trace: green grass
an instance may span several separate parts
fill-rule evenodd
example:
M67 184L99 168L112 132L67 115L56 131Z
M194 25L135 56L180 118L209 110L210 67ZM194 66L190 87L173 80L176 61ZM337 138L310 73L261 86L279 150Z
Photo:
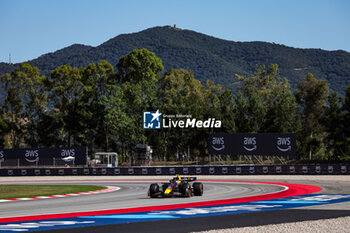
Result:
M97 186L89 185L0 185L0 199L6 199L19 198L30 197L43 196L56 195L65 194L76 193L106 189L106 187Z

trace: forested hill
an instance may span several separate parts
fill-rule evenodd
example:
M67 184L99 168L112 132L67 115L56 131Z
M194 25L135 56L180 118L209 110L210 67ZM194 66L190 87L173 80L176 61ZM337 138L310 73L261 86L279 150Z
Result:
M38 67L43 74L48 74L52 70L61 65L68 64L79 67L85 66L92 62L96 62L100 60L106 60L114 65L118 62L120 58L135 49L145 48L153 52L161 59L166 70L172 67L188 69L194 72L196 78L202 81L209 79L221 84L225 87L234 89L238 83L235 74L248 75L254 71L257 64L264 64L268 66L273 63L277 63L281 71L281 75L289 79L293 87L310 72L318 79L327 79L330 83L331 90L343 96L345 88L350 84L350 53L343 51L328 51L317 49L298 49L277 44L262 42L236 42L224 40L188 30L177 29L169 26L151 28L137 33L119 35L96 47L75 44L55 52L43 55L28 62L33 65ZM14 67L4 63L0 63L0 74L11 71Z

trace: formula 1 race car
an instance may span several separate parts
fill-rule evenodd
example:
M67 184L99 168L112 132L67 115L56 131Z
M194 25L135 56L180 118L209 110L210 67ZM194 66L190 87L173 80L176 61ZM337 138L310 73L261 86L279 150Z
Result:
M167 182L164 182L160 184L156 183L151 184L149 189L148 194L151 198L160 197L190 197L194 195L195 196L202 196L203 194L203 184L199 182L195 182L191 185L190 183L196 180L198 178L194 177L181 177L177 175L177 176Z

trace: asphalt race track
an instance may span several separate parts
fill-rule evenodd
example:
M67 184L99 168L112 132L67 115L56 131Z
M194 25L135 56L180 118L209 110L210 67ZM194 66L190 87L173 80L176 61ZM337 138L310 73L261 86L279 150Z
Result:
M120 187L120 190L108 193L62 198L9 202L0 203L0 232L14 232L14 229L26 231L57 232L174 232L186 232L249 226L253 226L330 218L345 216L350 216L350 180L347 176L320 176L316 178L304 176L214 176L199 177L205 185L204 195L200 197L182 198L158 198L152 199L147 196L147 191L150 183L161 180L165 181L168 177L147 177L59 177L60 181L43 181L39 182L21 177L12 180L1 178L0 184L83 184ZM296 193L283 196L277 196L287 192L283 185L276 185L275 183L291 184L289 189L293 189L293 184L311 185L312 194L305 194L304 186L295 186L304 195L295 197ZM274 183L275 184L259 183L250 183L253 181ZM30 221L18 217L29 216ZM205 203L196 207L192 203ZM224 203L219 200L231 200L231 202ZM59 226L54 225L59 221L64 222ZM45 219L45 216L56 216L53 218ZM241 201L233 203L232 199ZM126 209L131 211L119 212ZM74 215L70 213L84 213ZM251 196L260 198L251 199ZM228 181L241 181L239 182L226 182ZM36 181L41 177L35 177ZM50 177L44 179L56 179ZM138 207L149 207L144 209Z
M216 200L237 197L241 197L276 192L284 189L279 186L259 184L247 184L225 183L205 183L205 195L201 197L181 198L160 198L152 199L147 196L148 189L151 182L147 181L143 182L133 181L125 181L121 182L90 182L84 182L84 184L93 185L104 185L121 187L119 191L108 193L101 195L93 195L81 197L47 199L35 201L20 201L12 203L1 203L1 211L0 218L33 215L37 215L63 213L102 210L126 208L135 207L187 203L202 201ZM62 184L82 184L79 182L70 182L68 183L59 183ZM30 183L33 184L48 184L46 183Z

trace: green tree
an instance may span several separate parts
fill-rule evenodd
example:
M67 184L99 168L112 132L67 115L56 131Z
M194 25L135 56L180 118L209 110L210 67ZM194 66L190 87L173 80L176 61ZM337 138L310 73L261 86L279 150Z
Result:
M9 126L7 122L6 121L6 120L0 118L0 148L4 148L5 146L5 142L6 142L5 138L9 131Z
M286 78L282 79L279 75L279 69L277 64L272 64L269 69L265 69L265 66L258 67L255 74L250 77L238 76L238 79L243 83L235 99L235 105L234 113L237 130L241 132L296 132L298 129L298 119L296 115L296 101L290 90L290 86L288 81Z
M128 148L136 144L138 141L137 135L135 133L135 124L132 119L132 118L127 115L126 111L128 107L124 101L122 90L120 87L115 87L111 92L108 98L105 96L101 99L105 107L106 115L105 114L106 123L110 132L110 135L113 135L116 140L120 143L121 152L123 155L128 154Z
M297 133L301 128L301 124L299 116L297 114L297 104L295 96L291 92L289 83L285 78L281 84L276 86L273 90L271 94L272 95L269 101L269 109L267 113L265 127L265 132L292 132Z
M343 124L344 122L343 129L343 134L342 132L343 138L343 143L342 158L340 159L349 161L350 159L350 87L349 85L346 89L346 94L345 99L343 104L342 109L344 113L344 117Z
M325 115L325 126L327 134L327 138L326 139L327 143L327 147L326 147L329 157L334 160L340 160L344 155L344 142L343 138L344 136L343 132L344 126L344 115L341 106L342 102L342 98L338 97L336 93L333 92L328 98L329 105L327 107Z
M218 94L219 102L219 106L220 106L218 119L222 121L222 127L221 131L224 132L232 133L236 131L236 127L234 119L234 114L235 104L233 96L231 90L227 89L223 90Z
M85 121L84 123L85 127L84 140L89 146L89 151L94 152L96 147L105 151L110 151L111 137L113 137L107 116L109 113L107 104L109 104L106 100L115 96L117 79L112 65L106 61L100 61L96 64L92 63L82 70L82 81L84 88L82 101L84 104L84 113L83 113Z
M158 83L159 88L158 97L161 103L161 111L169 115L176 114L190 115L194 118L203 119L205 111L210 109L205 108L207 105L205 97L206 97L205 88L200 82L201 81L195 79L192 72L182 69L171 69L164 73ZM204 154L204 144L207 140L207 137L204 143L199 130L193 129L165 129L161 131L162 138L160 143L163 145L162 152L169 154L179 151L186 151L189 147L195 149L193 148L201 149ZM197 138L197 143L193 143L193 138ZM209 99L209 91L207 95Z
M235 132L236 128L234 118L234 100L231 91L227 89L223 89L221 85L215 85L213 81L208 80L202 91L203 93L202 115L202 119L210 119L208 118L219 120L221 121L221 127L216 129L214 128L206 128L198 129L198 134L197 138L200 139L199 152L200 150L202 155L208 154L208 152L200 149L201 148L208 148L207 142L210 133L217 132L225 132L229 133Z
M159 87L158 97L162 103L162 110L170 114L190 114L196 117L201 117L203 109L204 99L204 86L199 82L201 81L195 79L193 73L189 71L182 69L171 69L165 73L161 78L158 83Z
M224 132L235 132L234 112L233 114L234 106L234 101L232 93L229 89L225 89L220 85L215 85L213 81L208 80L204 89L204 98L203 113L204 119L210 118L214 118L222 121L222 127L217 131Z
M120 59L117 65L116 64L117 69L117 73L120 83L130 82L131 83L138 83L142 81L146 81L157 82L157 74L164 69L162 64L162 60L158 57L152 52L151 52L146 49L135 49Z
M125 112L127 116L131 119L128 129L132 134L133 137L129 137L130 145L128 146L133 146L139 143L146 144L146 134L148 133L143 130L142 116L144 111L148 111L159 108L159 103L157 97L157 83L159 75L159 72L163 70L162 60L153 53L145 49L138 49L140 50L135 50L121 58L117 65L117 75L120 84L123 101L128 107ZM130 132L123 132L122 135L128 135Z
M71 145L81 141L82 133L86 127L85 124L86 120L84 120L85 116L84 99L84 84L82 81L82 76L81 72L82 70L75 67L73 68L68 65L64 65L57 68L51 72L50 79L48 79L47 86L48 90L50 90L49 97L52 108L53 114L50 115L55 119L56 128L55 133L57 133L57 138L56 143L64 142L64 146L71 146ZM63 146L59 144L58 146Z
M38 68L32 66L27 63L22 63L15 71L9 74L5 74L1 79L5 86L6 97L3 109L4 118L9 122L10 130L10 147L19 147L23 143L33 146L39 146L41 140L39 132L40 128L38 123L40 116L47 110L47 95L45 91L44 83L46 82L46 77L40 75Z
M324 122L327 105L326 101L328 97L329 91L329 86L328 81L324 80L319 80L315 78L312 74L308 74L303 81L298 83L298 89L296 96L298 102L301 108L301 115L302 125L303 131L299 135L299 140L304 143L299 144L302 145L300 153L307 154L310 160L317 156L317 158L324 158L325 145L324 145L326 136L327 136L323 122Z
M251 126L248 122L248 111L247 113L248 105L247 101L244 97L242 93L243 92L238 92L238 93L235 99L234 118L236 127L238 132L253 132L252 128L251 130Z

